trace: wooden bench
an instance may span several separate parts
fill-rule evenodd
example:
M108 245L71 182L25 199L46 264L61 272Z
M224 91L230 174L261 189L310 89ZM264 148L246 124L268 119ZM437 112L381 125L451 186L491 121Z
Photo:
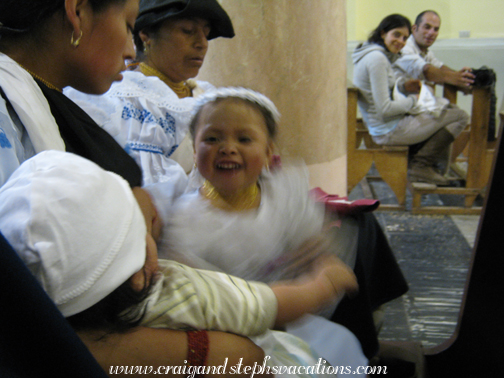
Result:
M347 184L349 193L358 183L363 182L373 163L380 175L380 178L388 184L394 193L397 199L398 205L381 204L379 208L383 210L392 209L405 209L407 182L408 146L384 146L374 143L361 119L357 119L357 107L358 89L354 87L348 87L347 91L348 103L347 115L348 123L347 146ZM368 176L367 179L376 179L376 177Z
M495 149L495 142L487 142L490 110L490 88L473 88L472 95L473 99L472 104L470 127L465 130L456 140L453 147L452 159L455 159L464 147L467 149L467 172L458 172L460 177L453 177L461 179L465 182L465 187L438 187L426 184L412 183L409 187L413 197L412 206L412 213L417 214L480 214L482 207L473 205L478 195L483 196L488 182ZM422 206L421 200L423 194L458 195L464 196L464 206ZM457 92L457 87L445 84L443 96L456 104Z
M439 187L430 184L416 183L409 183L407 177L408 153L408 146L382 146L374 143L361 119L357 117L357 107L358 89L354 87L347 87L348 105L347 168L347 184L349 193L358 183L362 184L366 197L376 198L369 186L368 182L379 178L368 174L373 162L381 178L390 186L398 201L398 205L381 205L380 209L384 210L405 209L406 191L408 187L412 195L412 214L480 214L481 206L474 206L476 198L483 195L490 176L490 170L495 148L495 142L487 142L490 105L490 88L474 88L472 92L473 97L470 124L455 141L452 146L451 163L456 162L464 149L466 155L467 171L457 170L452 163L452 171L458 174L450 178L462 181L465 185L461 187ZM422 197L426 194L455 195L464 195L464 204L460 206L422 206ZM457 87L445 84L443 96L455 105L457 97Z

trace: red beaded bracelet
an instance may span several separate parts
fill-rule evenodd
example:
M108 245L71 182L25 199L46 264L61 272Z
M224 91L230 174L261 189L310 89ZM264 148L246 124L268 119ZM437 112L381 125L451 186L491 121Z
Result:
M207 331L203 330L199 330L197 331L187 331L188 341L188 345L187 360L188 366L206 366L207 359L208 355L209 345L209 341ZM193 377L198 378L204 377L204 375L197 374Z

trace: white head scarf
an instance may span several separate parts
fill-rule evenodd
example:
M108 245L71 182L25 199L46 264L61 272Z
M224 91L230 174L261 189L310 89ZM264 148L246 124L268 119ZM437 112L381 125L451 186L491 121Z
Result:
M195 105L192 112L193 116L198 113L201 108L208 103L213 102L218 99L231 98L240 98L255 103L263 108L267 109L271 114L275 122L278 123L280 118L280 113L272 101L264 95L260 93L247 88L239 87L220 87L208 91L197 97L195 101Z
M82 312L103 299L143 267L146 255L146 229L144 217L127 182L116 174L105 171L92 162L73 154L59 151L45 151L24 162L0 189L0 230L25 263L60 310L66 317Z

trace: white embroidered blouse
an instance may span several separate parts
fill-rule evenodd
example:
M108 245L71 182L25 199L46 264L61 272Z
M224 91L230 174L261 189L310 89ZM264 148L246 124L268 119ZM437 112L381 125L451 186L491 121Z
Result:
M90 95L82 93L71 88L67 88L63 92L82 108L124 148L137 162L142 169L144 185L181 179L192 165L192 144L185 141L187 133L195 98L191 97L181 99L163 82L159 78L145 75L135 71L128 71L123 73L123 81L113 84L110 90L103 95ZM193 93L195 97L215 87L206 82L197 81ZM178 147L182 145L187 146L182 150Z

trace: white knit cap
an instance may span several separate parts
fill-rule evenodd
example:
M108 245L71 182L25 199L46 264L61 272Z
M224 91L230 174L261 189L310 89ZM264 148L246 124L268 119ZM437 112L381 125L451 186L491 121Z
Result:
M128 183L118 175L105 171L91 161L70 153L55 151L45 151L26 161L18 168L0 190L0 230L60 310L66 317L82 312L104 298L144 266L146 254L146 228L143 215Z
M193 116L205 105L210 102L213 102L217 99L232 97L235 98L240 98L255 103L263 108L267 109L271 114L275 122L279 123L280 114L272 101L264 95L260 93L247 88L239 87L218 87L220 88L215 88L204 93L196 98L194 107L192 112Z

